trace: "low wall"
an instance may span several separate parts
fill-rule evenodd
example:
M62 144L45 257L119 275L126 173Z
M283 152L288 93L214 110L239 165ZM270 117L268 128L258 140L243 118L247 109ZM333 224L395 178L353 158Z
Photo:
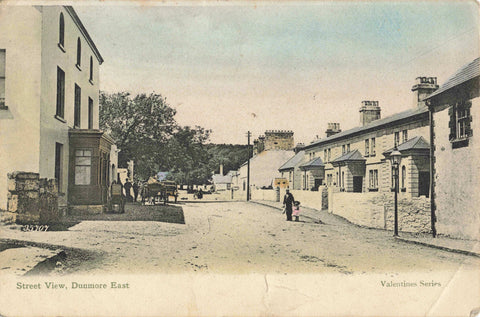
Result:
M376 192L366 193L336 192L329 190L329 212L336 214L345 218L353 223L368 227L393 230L394 226L394 193L380 193ZM400 194L398 200L398 227L399 231L410 232L431 232L430 221L430 203L428 198L424 197L409 197Z
M259 200L276 201L277 194L275 189L253 189L251 193L251 199L254 200ZM246 199L246 194L244 196Z
M301 205L302 206L320 210L322 209L322 187L320 187L319 191L309 191L295 190L291 190L291 192L294 197L296 201L300 201Z
M60 216L58 205L58 193L56 180L52 179L40 179L38 173L18 172L8 174L8 182L7 211L15 222L23 224L27 224L50 223L58 220Z

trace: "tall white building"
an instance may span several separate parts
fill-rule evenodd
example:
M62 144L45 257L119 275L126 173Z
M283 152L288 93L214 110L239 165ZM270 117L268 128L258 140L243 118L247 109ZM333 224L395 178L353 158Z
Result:
M26 6L0 5L0 209L7 209L7 173L18 171L39 173L41 178L57 178L60 196L73 205L101 205L106 199L107 190L115 163L110 161L110 157L113 141L99 130L99 67L104 60L72 6Z

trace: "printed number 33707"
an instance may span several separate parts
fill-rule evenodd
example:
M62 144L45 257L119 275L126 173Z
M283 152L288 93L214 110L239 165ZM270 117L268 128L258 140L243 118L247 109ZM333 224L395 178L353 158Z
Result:
M23 231L47 231L49 227L48 225L25 225L20 229Z

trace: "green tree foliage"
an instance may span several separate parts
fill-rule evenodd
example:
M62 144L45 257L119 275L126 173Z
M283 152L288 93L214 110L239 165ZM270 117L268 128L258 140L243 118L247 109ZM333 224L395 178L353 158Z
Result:
M165 161L161 159L168 141L179 127L174 118L176 111L167 104L165 98L158 94L141 94L132 98L129 94L124 92L111 94L102 93L100 95L100 128L109 133L116 142L117 147L121 150L119 157L119 166L126 166L127 160L134 160L136 174L143 178L150 176L161 170L168 169L168 166Z
M133 160L135 164L135 173L138 179L146 179L160 171L170 172L169 178L175 180L181 184L205 184L211 179L212 173L218 173L220 164L224 165L224 174L230 170L237 170L248 158L247 146L241 145L228 145L204 144L208 141L211 131L198 126L192 127L187 126L183 127L178 125L174 117L177 111L168 105L165 98L158 94L141 94L134 97L125 92L110 94L100 92L100 128L110 134L121 151L119 155L119 167L126 166L127 160Z

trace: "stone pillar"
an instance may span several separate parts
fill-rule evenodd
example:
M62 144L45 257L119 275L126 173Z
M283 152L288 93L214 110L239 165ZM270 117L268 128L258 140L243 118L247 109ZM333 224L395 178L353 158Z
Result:
M15 222L23 224L37 224L41 223L45 224L58 220L59 216L58 209L58 194L56 180L52 179L40 179L38 173L22 172L14 172L8 174L8 194L7 211L11 213L15 214Z

